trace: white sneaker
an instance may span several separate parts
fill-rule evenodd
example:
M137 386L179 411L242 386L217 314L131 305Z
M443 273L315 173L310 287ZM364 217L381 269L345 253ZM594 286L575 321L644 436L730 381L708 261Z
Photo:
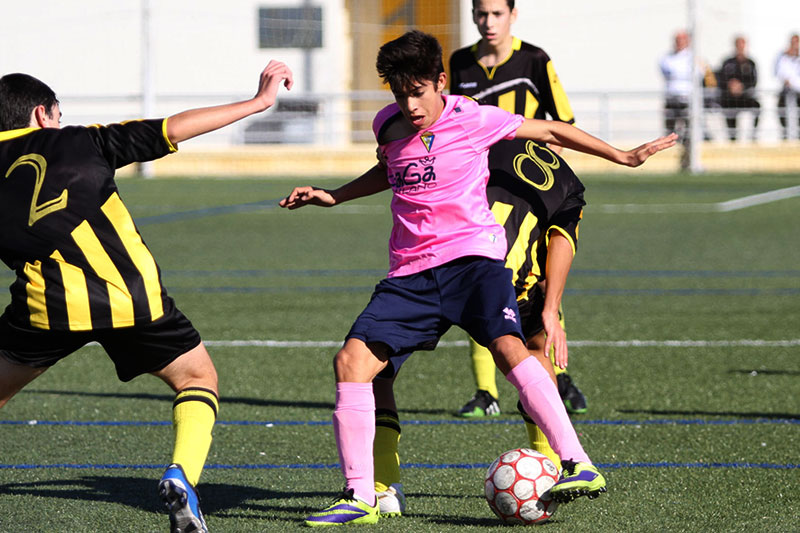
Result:
M377 499L379 507L380 516L400 516L406 509L406 499L402 489L402 484L397 483L393 483L387 490L377 493Z

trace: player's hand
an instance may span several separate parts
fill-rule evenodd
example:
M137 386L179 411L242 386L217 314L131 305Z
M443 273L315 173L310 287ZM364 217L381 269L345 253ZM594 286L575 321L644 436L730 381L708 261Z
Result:
M331 193L325 189L321 189L310 186L295 187L290 194L279 202L280 207L287 208L291 210L300 208L306 205L314 205L326 207L330 207L336 204L335 199Z
M672 133L649 142L644 144L627 152L627 156L626 165L633 167L637 167L644 163L648 158L656 153L669 148L676 144L678 137L677 133Z
M566 335L559 321L557 312L551 312L543 311L542 316L543 324L546 337L544 349L544 354L549 357L552 349L554 348L554 356L553 360L555 365L563 369L567 367L568 361L568 353Z
M264 109L271 107L274 103L281 84L285 86L288 91L293 85L293 75L288 66L279 61L271 60L261 74L258 89L254 99L261 101Z

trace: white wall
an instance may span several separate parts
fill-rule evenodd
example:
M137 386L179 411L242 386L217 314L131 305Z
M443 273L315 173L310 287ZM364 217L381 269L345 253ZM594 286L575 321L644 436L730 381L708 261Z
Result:
M515 35L545 49L553 60L562 82L568 91L607 90L658 90L662 88L662 79L657 66L658 59L671 49L674 32L687 26L689 0L517 0L518 19L513 29ZM734 36L741 33L748 38L751 57L756 61L760 76L759 86L768 90L777 86L772 70L777 55L787 47L790 33L800 32L800 0L694 0L698 7L701 37L698 42L702 56L716 69L724 59L732 54ZM465 45L480 38L470 18L465 16L462 21L462 36ZM469 13L472 4L471 0L462 0L464 14Z
M314 93L346 93L350 87L349 25L344 0L313 0L323 6L324 48L310 52L312 80L305 80L304 52L296 49L258 49L257 16L259 6L302 6L303 0L149 0L152 24L152 56L153 86L159 97L154 114L164 115L192 106L220 103L220 98L245 97L254 92L259 72L272 57L287 62L295 72L296 84L291 96L301 96L308 83ZM611 140L610 113L614 111L613 127L640 137L660 131L660 109L657 95L646 101L618 100L610 105L586 95L580 102L573 94L602 91L643 91L657 94L663 87L657 60L670 49L674 32L687 25L689 0L516 0L520 16L514 28L515 35L547 49L574 104L580 125ZM0 6L0 74L18 71L29 72L50 84L64 103L64 123L107 122L141 116L141 42L141 7L144 0L3 0ZM761 73L760 88L772 94L777 84L771 71L777 54L787 46L789 33L800 30L800 0L694 0L700 6L701 54L716 68L731 51L733 35L743 33L749 38L751 54L757 62ZM334 131L334 126L346 123L347 101L342 99L329 106L323 123L326 140L332 136L346 143L347 132ZM471 0L462 0L462 45L470 44L480 38L471 21ZM767 109L761 125L776 132L774 114ZM762 98L762 105L774 105L774 98ZM615 106L631 104L639 107L619 110ZM110 95L128 99L103 100ZM233 139L242 130L233 128Z
M0 74L26 71L51 85L60 98L78 95L136 95L141 93L141 0L4 0L0 9ZM295 93L300 93L306 85L303 64L304 53L296 49L258 49L258 7L301 5L295 0L150 0L153 74L156 93L162 94L252 94L256 89L259 73L270 59L279 59L292 65L296 78ZM338 67L348 55L344 35L347 28L344 0L323 0L324 48L311 51L313 77L311 89L318 92L342 90L349 82L349 70Z

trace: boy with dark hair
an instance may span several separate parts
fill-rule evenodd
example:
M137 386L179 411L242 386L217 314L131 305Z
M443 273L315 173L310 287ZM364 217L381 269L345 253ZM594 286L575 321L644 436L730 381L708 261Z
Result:
M506 243L503 228L488 208L485 190L489 175L487 163L489 146L502 139L522 137L564 146L636 167L653 154L675 144L674 136L667 136L625 153L569 125L547 121L527 120L492 106L481 106L466 97L443 95L447 77L443 70L432 80L426 65L441 64L441 48L435 38L414 30L380 47L377 64L397 101L378 112L372 126L378 142L380 163L358 178L334 190L298 186L279 205L293 210L308 204L330 206L392 188L393 231L390 240L390 266L388 277L378 284L368 305L356 320L333 361L337 387L333 423L345 483L345 490L331 505L307 518L307 526L375 523L378 518L372 453L375 430L375 400L371 381L394 359L421 349L431 349L452 324L458 325L491 351L500 370L519 391L523 407L542 428L565 466L564 476L551 490L554 500L565 502L582 495L594 497L605 491L605 481L583 449L553 383L544 367L527 353L510 272L504 265ZM557 364L566 364L562 343L556 342Z
M574 124L574 117L569 101L549 56L543 49L514 37L511 30L518 15L513 0L473 0L473 21L482 37L477 43L455 51L450 59L450 93L471 96L483 105L494 105L529 118L557 120ZM498 415L500 411L498 390L495 379L495 369L491 356L485 348L471 342L470 356L477 389L474 395L457 413L463 417L476 417ZM569 413L584 414L587 410L586 398L574 383L567 371L556 366L555 370L560 394ZM524 140L501 141L490 149L489 165L491 169L504 167L508 162L526 151ZM528 426L529 433L537 433L536 429ZM560 322L564 325L563 316L559 310ZM559 153L559 147L553 147L553 152Z
M0 78L0 172L6 178L0 181L0 257L18 276L11 288L11 303L0 318L0 407L48 368L91 341L99 343L114 362L119 379L126 382L146 372L157 376L174 390L173 419L175 438L172 460L157 488L169 511L172 533L207 533L196 489L211 443L218 406L217 373L197 331L168 296L157 265L121 199L114 180L114 170L130 163L154 160L177 150L177 143L217 129L273 106L280 85L292 86L292 73L284 64L273 61L262 71L257 92L252 99L219 106L185 111L165 119L132 121L104 126L60 128L61 111L54 93L47 85L27 74L10 74Z

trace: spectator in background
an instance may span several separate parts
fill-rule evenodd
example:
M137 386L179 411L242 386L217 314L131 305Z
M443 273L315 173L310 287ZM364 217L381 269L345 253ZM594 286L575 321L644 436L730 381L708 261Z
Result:
M662 58L659 65L665 80L665 126L667 132L676 131L682 143L689 137L689 104L691 97L693 83L692 52L690 48L690 35L682 29L675 34L673 51ZM703 86L709 88L716 87L716 79L706 64L701 63L701 71L704 72ZM706 101L705 106L711 105ZM706 133L705 138L709 138Z
M797 33L790 36L790 43L788 49L780 55L776 64L775 74L781 85L781 90L778 101L779 120L783 128L783 138L788 139L789 127L787 105L794 101L794 112L798 122L798 130L800 130L800 37Z
M753 124L753 138L755 139L759 116L760 105L755 96L755 87L757 83L757 71L755 62L746 55L747 42L743 36L737 36L734 41L735 47L735 54L724 61L718 75L718 81L721 92L720 105L723 109L728 131L728 136L731 141L737 140L737 117L740 112L750 110L754 113Z

